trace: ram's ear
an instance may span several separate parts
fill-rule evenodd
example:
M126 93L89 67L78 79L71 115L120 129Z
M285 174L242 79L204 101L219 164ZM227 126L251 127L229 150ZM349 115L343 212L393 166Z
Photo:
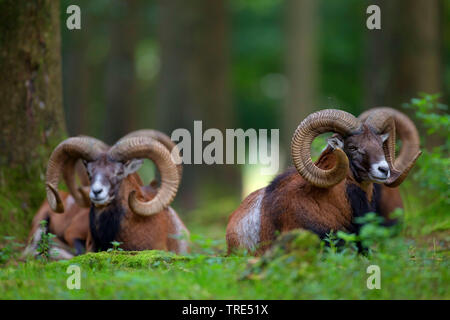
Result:
M338 134L334 134L334 135L327 139L328 144L329 148L330 146L333 150L337 148L343 149L344 145L343 138Z
M124 164L124 175L125 177L137 171L141 167L143 163L143 159L131 159L133 160L126 161Z

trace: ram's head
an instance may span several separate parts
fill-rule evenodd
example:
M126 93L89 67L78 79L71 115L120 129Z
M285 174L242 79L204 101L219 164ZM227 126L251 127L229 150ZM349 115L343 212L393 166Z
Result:
M348 174L350 169L357 180L364 181L382 183L390 187L398 186L407 176L409 171L413 166L421 151L408 155L407 159L401 160L404 164L400 167L395 166L395 123L391 114L382 110L375 110L362 120L356 118L352 115L344 111L332 109L327 109L313 113L303 120L296 130L292 139L291 148L292 159L297 170L302 177L316 187L329 188L341 182ZM310 150L312 141L319 135L327 132L335 132L334 136L329 139L329 146L333 149L336 160L335 167L328 169L321 169L312 162Z
M46 178L47 198L52 209L56 212L64 212L64 207L57 190L61 173L65 171L66 166L75 163L81 159L85 163L90 183L90 191L87 195L85 189L78 189L79 197L84 199L89 198L92 203L97 206L106 206L113 200L124 179L137 171L145 158L152 160L156 164L161 176L161 183L154 198L150 200L140 199L136 190L141 187L142 183L137 175L133 176L130 181L135 186L129 190L124 200L128 202L130 209L136 214L146 216L157 213L168 207L176 195L182 174L178 151L172 141L166 136L162 137L152 130L141 130L130 134L124 137L111 147L96 139L89 137L75 137L67 139L55 148L49 160ZM75 192L73 173L66 181L71 192Z

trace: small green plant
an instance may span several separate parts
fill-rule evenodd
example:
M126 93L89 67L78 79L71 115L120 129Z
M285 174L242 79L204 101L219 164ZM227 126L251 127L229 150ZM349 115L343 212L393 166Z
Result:
M361 217L355 218L356 222L362 225L358 238L358 239L365 248L369 248L369 253L372 248L377 248L379 249L385 246L387 240L397 233L395 226L389 227L383 226L384 218L380 216L375 213L369 213Z
M324 244L328 245L325 247L328 252L335 253L338 251L340 240L337 236L337 233L333 231L330 231L330 232L326 234L324 239L323 240Z
M448 106L439 102L440 94L432 94L420 93L418 98L412 98L409 103L404 104L404 108L414 110L415 114L418 119L422 121L427 130L427 134L431 135L435 133L440 135L444 137L448 137L450 133L450 116L448 113Z
M354 252L358 252L358 247L357 245L359 238L356 234L352 233L346 233L342 231L338 231L336 234L337 239L340 239L340 243L343 243L343 249L341 250L350 250Z
M115 241L111 241L112 248L110 248L106 251L109 252L119 252L124 250L119 246L123 243L121 242Z
M49 232L47 232L47 223L48 223L45 219L40 222L41 229L43 230L41 233L41 238L38 243L37 246L38 257L43 260L48 262L51 258L52 252L52 249L55 245L53 239L57 236ZM54 252L53 252L54 255L56 253Z
M444 139L444 143L439 146L433 147L431 151L424 148L423 153L418 162L418 168L412 178L423 188L420 188L422 195L439 195L440 202L446 205L450 205L450 127L450 116L448 112L448 106L438 102L440 95L420 94L420 98L413 98L410 103L405 104L404 108L411 109L415 112L417 119L421 120L427 132L427 136L422 136L422 145L426 147L429 142L431 134Z
M0 248L0 265L1 265L5 264L16 256L18 252L18 248L23 247L23 244L18 243L14 241L16 237L10 236L4 236L3 239L4 239L4 243L3 247Z
M399 235L402 224L400 222L392 226L388 227L384 225L385 219L376 213L370 212L361 217L356 217L355 222L362 226L358 235L354 234L355 233L350 234L339 230L336 234L331 233L323 240L329 244L329 249L332 253L349 251L356 252L358 251L358 242L360 242L363 247L368 249L368 254L371 254L374 248L381 249L386 245L387 240L395 236ZM398 221L402 221L403 214L403 210L397 209L390 215Z
M410 103L403 106L415 112L415 119L419 119L427 133L421 136L422 155L418 160L410 179L404 184L404 190L411 190L410 197L407 192L408 200L404 203L408 203L406 219L409 223L406 232L413 236L430 234L435 231L447 231L450 227L450 219L448 213L450 209L450 116L448 112L448 106L438 102L439 95L422 94L417 98L411 99Z
M190 242L191 252L195 252L197 254L211 255L224 253L222 249L224 240L221 239L219 240L208 238L202 235L194 233L190 235Z

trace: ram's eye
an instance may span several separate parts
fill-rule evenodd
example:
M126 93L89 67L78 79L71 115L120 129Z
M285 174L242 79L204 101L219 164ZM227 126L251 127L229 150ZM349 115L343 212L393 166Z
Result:
M357 151L358 148L355 146L349 146L348 149L350 151Z

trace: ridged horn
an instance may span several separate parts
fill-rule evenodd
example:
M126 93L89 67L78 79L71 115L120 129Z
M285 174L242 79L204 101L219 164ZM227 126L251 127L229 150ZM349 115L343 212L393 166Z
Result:
M410 170L414 165L421 152L417 151L414 155L410 156L406 163L399 168L396 166L395 155L395 140L396 128L394 118L391 113L380 109L371 111L364 123L376 130L378 134L389 133L389 137L383 145L383 147L387 161L390 167L391 173L390 178L384 183L386 186L393 187L400 185L407 176Z
M396 136L402 143L399 153L394 162L395 167L400 170L402 170L406 168L412 159L414 159L420 151L420 139L418 131L412 120L405 114L395 109L388 107L376 107L362 113L358 118L363 122L369 117L370 113L377 111L381 111L389 114L394 119L396 132Z
M121 138L118 142L124 139L140 136L144 137L148 137L156 140L163 144L171 153L172 159L177 165L177 168L180 179L182 178L183 169L182 164L182 160L180 155L179 150L175 143L171 140L169 136L162 132L157 130L147 129L143 129L135 131L128 134Z
M88 186L89 184L89 180L84 166L81 159L72 159L67 160L63 167L62 171L63 179L67 187L69 192L73 197L77 204L81 207L90 207L90 201L87 201L79 191L79 187ZM77 186L76 177L77 175L80 181L80 186Z
M156 196L152 199L148 201L143 201L137 198L136 190L129 193L128 200L130 209L136 214L143 216L147 216L155 214L168 207L173 200L177 192L180 181L180 179L176 165L172 160L171 154L165 146L156 140L148 137L136 136L118 141L108 152L108 156L114 161L124 162L129 160L146 158L152 160L156 165L161 175L161 185L157 192Z
M66 139L57 146L52 153L48 162L46 176L46 191L49 204L53 211L60 213L64 212L64 207L58 192L58 185L61 174L66 166L66 168L74 167L78 159L83 159L90 161L97 159L105 150L105 144L99 140L91 137L74 137ZM73 171L71 175L66 173L66 182L70 192L74 197L79 196L83 202L82 196L77 189Z
M326 109L314 113L305 118L296 129L291 142L291 153L294 165L301 176L313 185L318 187L327 188L334 186L343 180L347 174L349 166L349 162L345 152L338 148L333 151L337 159L336 164L332 169L326 170L319 168L312 162L310 148L313 141L318 135L328 132L334 132L346 136L360 128L360 121L351 114L344 111L333 109Z

